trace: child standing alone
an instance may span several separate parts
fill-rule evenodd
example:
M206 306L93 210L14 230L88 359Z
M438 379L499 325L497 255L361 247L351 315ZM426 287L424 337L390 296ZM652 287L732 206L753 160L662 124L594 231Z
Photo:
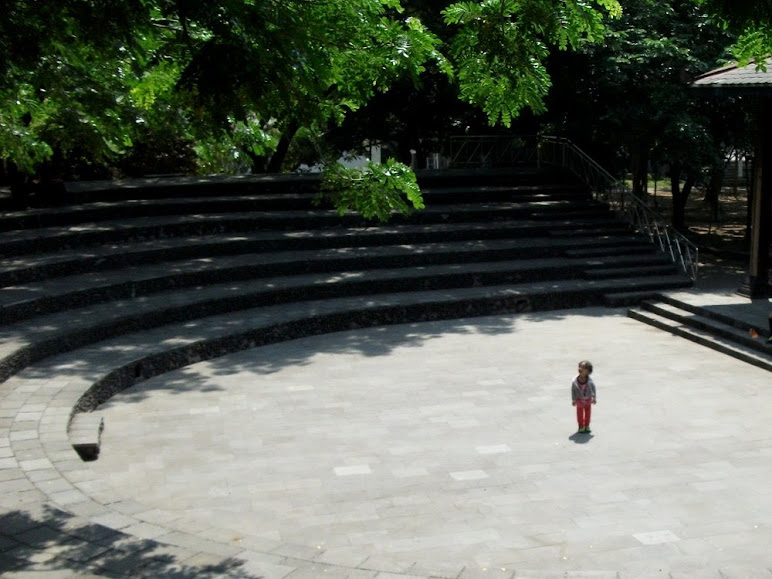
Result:
M594 369L590 361L584 360L578 363L578 374L574 379L571 387L572 403L576 408L579 433L591 433L590 425L591 411L592 404L596 404L596 389L595 384L590 375Z

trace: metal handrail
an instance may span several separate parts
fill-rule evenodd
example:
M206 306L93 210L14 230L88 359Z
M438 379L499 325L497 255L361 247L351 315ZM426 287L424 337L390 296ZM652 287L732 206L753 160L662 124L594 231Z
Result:
M534 163L536 152L534 137L481 135L450 136L449 143L449 153L448 168L484 168L509 167L522 163Z
M653 211L622 182L616 179L576 145L568 139L551 136L541 136L538 141L537 156L539 166L546 165L556 165L569 170L590 187L596 199L604 201L615 211L626 219L634 231L647 235L652 243L669 256L674 263L679 264L682 270L693 282L697 281L699 262L699 248L688 239L670 226L661 223L657 214Z

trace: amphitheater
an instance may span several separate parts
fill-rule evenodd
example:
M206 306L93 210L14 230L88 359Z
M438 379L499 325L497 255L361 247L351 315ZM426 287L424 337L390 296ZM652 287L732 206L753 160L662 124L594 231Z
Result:
M698 286L645 236L633 230L585 185L558 169L524 167L509 170L425 172L419 176L427 209L378 225L313 204L319 182L312 176L152 179L120 183L69 185L57 206L1 213L0 572L3 576L56 577L452 578L503 577L765 577L772 574L771 428L768 416L772 354L765 344L769 300L748 300L735 295L736 278ZM581 358L592 358L600 393L591 435L577 435L567 387Z

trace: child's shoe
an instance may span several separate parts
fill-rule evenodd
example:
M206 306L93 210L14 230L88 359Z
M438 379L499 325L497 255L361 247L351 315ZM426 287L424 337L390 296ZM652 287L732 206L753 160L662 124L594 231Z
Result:
M589 426L588 426L584 428L584 433L590 434L592 432Z

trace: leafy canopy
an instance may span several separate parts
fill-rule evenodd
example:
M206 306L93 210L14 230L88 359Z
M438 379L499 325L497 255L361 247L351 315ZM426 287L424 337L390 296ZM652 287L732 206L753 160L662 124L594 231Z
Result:
M264 154L288 124L322 127L363 105L378 91L386 91L395 80L406 75L417 80L428 62L450 74L450 67L438 48L441 42L415 18L402 18L397 0L225 0L215 3L204 0L8 0L0 29L0 157L31 173L57 152L67 156L77 151L98 162L121 155L139 134L173 132L198 144L201 151L229 143L246 155Z
M541 112L551 83L544 62L552 46L565 51L601 37L604 18L621 14L618 0L488 0L453 3L442 12L446 29L430 30L418 16L426 4L432 25L441 22L430 13L439 9L428 0L407 2L411 15L407 16L399 0L87 0L5 0L0 37L0 157L33 174L48 160L76 157L103 164L126 154L138 141L189 142L209 169L222 162L229 171L251 166L258 157L270 154L301 127L320 133L406 77L418 86L427 67L456 79L461 99L484 109L490 123L508 125L526 106Z
M734 47L734 53L740 64L745 66L753 60L760 69L765 69L765 59L772 54L772 2L768 0L699 0L704 9L715 16L720 23L731 32L740 36Z
M604 30L604 15L621 16L621 5L615 0L598 0L594 2L569 0L485 0L481 2L461 2L453 4L444 10L445 22L460 29L451 43L451 54L457 67L461 98L483 108L491 125L500 123L508 127L526 106L538 114L545 111L544 99L552 83L544 65L551 47L555 46L561 50L574 49L586 42L600 38Z

